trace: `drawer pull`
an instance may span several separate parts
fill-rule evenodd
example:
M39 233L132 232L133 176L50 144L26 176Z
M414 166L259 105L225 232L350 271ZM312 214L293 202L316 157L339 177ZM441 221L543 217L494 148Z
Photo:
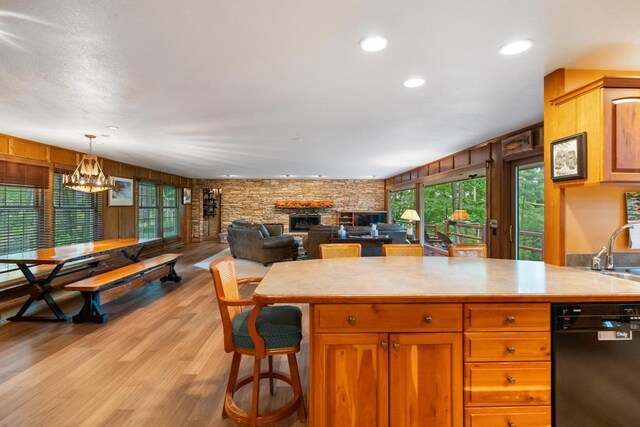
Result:
M347 318L348 323L353 326L354 325L356 324L356 318L353 316L351 316Z
M511 354L514 354L516 350L515 347L511 346L507 346L506 349L507 352Z
M424 321L429 324L432 323L433 320L431 316L424 316Z
M507 323L512 324L516 322L516 318L513 316L507 316L506 319Z
M510 420L507 423L507 427L516 427L516 424Z
M393 345L394 350L398 350L400 346L400 344L396 342L394 342Z
M512 385L516 383L516 379L514 377L510 376L507 377L507 382Z
M381 341L380 344L381 348L386 350L388 347L388 343L385 341Z

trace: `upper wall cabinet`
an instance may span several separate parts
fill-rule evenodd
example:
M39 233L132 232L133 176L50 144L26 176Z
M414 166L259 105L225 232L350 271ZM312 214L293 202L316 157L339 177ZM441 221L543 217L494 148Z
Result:
M585 180L564 182L559 185L634 182L640 182L640 77L605 77L550 101L554 107L553 118L554 135L569 136L583 132L587 132L587 176Z

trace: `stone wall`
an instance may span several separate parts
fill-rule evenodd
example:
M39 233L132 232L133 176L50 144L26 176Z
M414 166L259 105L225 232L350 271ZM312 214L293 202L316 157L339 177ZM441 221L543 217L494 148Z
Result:
M321 215L323 224L337 224L337 211L383 211L385 202L385 189L383 180L320 180L272 179L196 179L192 193L192 241L202 241L206 236L205 232L207 227L202 217L202 187L222 188L220 212L223 232L235 219L245 219L253 222L272 223L283 223L287 232L290 214L316 213ZM275 202L285 200L331 200L335 207L328 209L275 209Z

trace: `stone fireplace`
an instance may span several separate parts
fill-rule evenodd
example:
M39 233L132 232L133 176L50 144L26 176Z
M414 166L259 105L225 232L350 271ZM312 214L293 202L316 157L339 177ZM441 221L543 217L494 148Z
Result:
M307 214L293 214L289 216L289 232L295 232L308 231L310 226L315 225L319 225L321 222L321 215L317 214L313 215Z

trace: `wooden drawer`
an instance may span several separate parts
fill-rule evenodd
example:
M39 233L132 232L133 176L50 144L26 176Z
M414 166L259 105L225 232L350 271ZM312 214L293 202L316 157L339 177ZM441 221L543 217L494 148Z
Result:
M490 408L469 408L465 410L465 427L549 427L552 425L551 420L551 407L547 406L532 406L528 407L512 407Z
M464 357L466 362L499 361L546 361L550 360L550 333L546 332L492 332L482 333L464 333Z
M448 332L462 331L462 304L456 304L321 304L313 306L313 325L315 333L332 332Z
M465 304L465 331L550 331L550 304L529 304L521 303L519 304Z
M528 363L465 363L464 385L465 399L465 406L494 406L517 405L549 405L551 401L551 362L532 362Z

